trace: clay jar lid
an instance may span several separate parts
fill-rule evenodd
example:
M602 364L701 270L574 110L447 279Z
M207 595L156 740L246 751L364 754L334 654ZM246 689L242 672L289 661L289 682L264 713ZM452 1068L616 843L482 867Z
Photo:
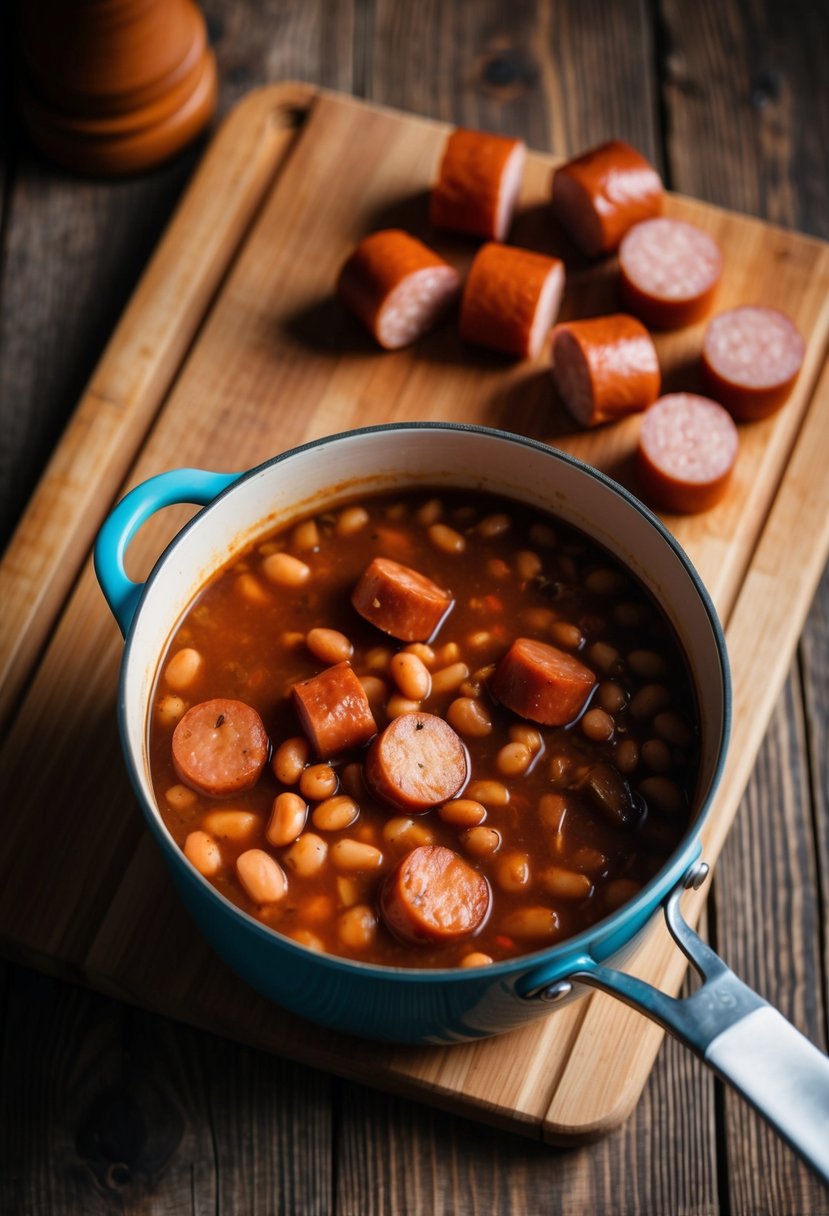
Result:
M216 70L214 56L209 48L204 20L193 0L30 0L20 8L25 74L21 87L22 112L34 141L49 156L70 169L111 177L133 173L153 166L175 154L209 122L216 104Z

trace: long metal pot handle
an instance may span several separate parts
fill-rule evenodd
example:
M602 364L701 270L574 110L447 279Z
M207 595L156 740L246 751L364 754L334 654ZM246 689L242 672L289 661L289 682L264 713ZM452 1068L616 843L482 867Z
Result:
M767 1002L742 982L685 921L679 907L684 889L701 887L710 869L704 862L697 862L664 902L664 915L672 937L704 981L697 991L683 999L669 996L644 981L581 957L578 969L568 973L567 978L535 990L534 997L554 1002L569 992L572 980L610 993L660 1024L738 1091L825 1182L829 1184L829 1059Z

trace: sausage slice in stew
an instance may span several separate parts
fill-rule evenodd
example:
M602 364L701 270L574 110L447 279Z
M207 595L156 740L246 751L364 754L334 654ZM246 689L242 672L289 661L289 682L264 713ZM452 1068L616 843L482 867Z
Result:
M485 878L451 849L443 846L421 846L411 851L385 879L380 896L380 911L386 925L398 938L411 943L444 943L467 936L479 928L486 918L490 908L490 889Z
M344 661L328 668L312 678L295 684L292 691L295 707L302 726L316 754L321 758L328 758L364 744L376 734L377 728L365 690L348 662Z
M365 766L366 780L375 794L385 802L414 813L426 811L453 798L467 781L467 754L461 739L443 719L431 714L412 712L400 715L378 737L367 755Z
M244 702L222 698L218 698L195 705L185 713L176 727L172 741L172 757L176 773L184 784L197 791L213 798L227 797L252 788L256 783L266 762L268 753L268 737L259 714Z
M544 725L562 726L578 718L596 682L594 673L573 656L543 642L527 638L519 638L512 645L497 667L492 679L492 692L501 703L521 716Z
M425 642L433 635L452 604L452 596L431 580L417 571L385 557L376 557L366 569L352 594L352 603L358 613L375 626L394 637L407 642Z

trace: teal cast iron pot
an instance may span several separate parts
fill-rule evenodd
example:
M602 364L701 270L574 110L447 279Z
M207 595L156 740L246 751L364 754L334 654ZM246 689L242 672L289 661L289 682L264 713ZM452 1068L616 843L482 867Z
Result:
M210 944L246 982L273 1001L316 1022L368 1038L417 1043L451 1043L504 1032L544 1015L593 986L609 991L659 1021L740 1088L818 1168L829 1170L829 1132L814 1143L814 1113L802 1096L791 1106L794 1129L780 1117L779 1100L766 1105L769 1085L758 1085L757 1053L767 1053L769 1036L787 1049L770 1089L790 1080L797 1063L810 1074L809 1094L817 1071L822 1127L829 1128L829 1062L778 1014L739 981L682 920L678 906L682 890L705 879L699 836L723 768L730 718L730 681L723 633L706 590L683 551L660 522L638 500L603 474L541 443L500 431L452 424L412 423L356 430L303 445L241 475L182 469L164 473L137 487L116 507L100 531L95 554L97 578L126 639L117 708L124 754L139 803L184 902ZM238 550L299 515L327 510L354 495L420 486L482 489L520 500L574 524L624 562L657 599L684 647L697 696L701 730L700 770L690 828L674 854L637 896L597 925L561 944L484 968L412 970L361 963L310 950L270 930L224 898L191 866L166 830L154 800L147 758L148 716L158 662L175 627L200 587ZM619 969L641 936L664 913L672 934L707 981L690 999L675 1001ZM143 586L128 580L123 555L135 531L155 510L182 501L204 506L169 545Z

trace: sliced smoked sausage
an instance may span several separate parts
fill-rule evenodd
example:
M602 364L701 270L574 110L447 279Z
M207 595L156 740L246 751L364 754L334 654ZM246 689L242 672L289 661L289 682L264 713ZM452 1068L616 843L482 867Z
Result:
M417 239L400 230L385 230L369 235L360 242L341 270L337 288L340 298L368 329L380 346L392 350L408 345L433 328L458 295L461 280L455 269Z
M292 691L294 704L301 724L317 756L324 759L363 745L377 733L377 728L364 687L346 660L325 669L317 675L294 685Z
M623 141L614 140L591 150L559 167L553 175L552 205L555 216L581 251L591 258L615 250L623 236L633 224L661 213L663 197L662 181L656 171L639 152Z
M431 193L429 215L432 224L436 227L490 240L502 241L508 232L521 186L526 150L522 140L461 128L452 132L447 139L437 179Z
M805 354L805 342L791 320L777 309L755 306L742 306L719 314L710 321L703 340L702 365L705 381L715 399L723 404L738 421L749 421L763 418L775 412L786 400L799 373Z
M671 512L694 513L708 509L721 499L727 487L737 457L738 439L736 426L727 411L715 401L693 394L677 393L664 396L646 411L643 417L636 459L636 472L645 498L652 505Z
M564 265L560 260L518 247L489 243L480 249L471 266L463 292L460 317L460 334L462 339L521 358L533 358L537 356L558 313L565 282Z
M352 604L360 615L380 629L394 637L407 642L428 642L453 604L451 595L419 572L385 557L376 557L363 573L352 594Z
M518 715L544 725L561 726L573 721L579 716L596 682L594 673L573 656L545 643L533 639L519 638L514 642L498 664L491 680L491 690L496 699Z
M221 697L195 705L187 711L176 726L172 740L172 759L177 774L184 784L208 797L221 798L235 795L252 787L258 779L268 757L268 738L260 716L253 708L242 702Z
M372 791L383 801L412 813L422 812L453 798L466 782L468 766L466 749L458 735L443 719L431 714L411 712L399 716L379 735L370 748L365 760L365 779Z
M443 846L427 845L413 849L385 879L380 896L380 909L383 920L390 931L403 941L418 944L439 944L461 939L477 930L485 922L490 907L491 895L487 880L455 852Z
M655 401L659 393L661 381L657 354L649 333L638 320L623 313L563 323L553 330L553 377L558 392L568 410L579 424L590 427L642 410Z
M708 233L685 221L663 217L636 224L625 235L619 247L621 295L624 306L653 329L671 329L689 325L700 319L708 310L722 274L722 255L716 242Z

